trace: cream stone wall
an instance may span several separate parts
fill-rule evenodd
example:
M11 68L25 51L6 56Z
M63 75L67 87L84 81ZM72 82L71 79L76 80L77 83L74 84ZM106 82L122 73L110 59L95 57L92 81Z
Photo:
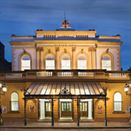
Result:
M13 46L12 53L12 70L15 71L20 71L21 69L21 63L20 59L21 61L21 56L25 53L29 54L31 58L31 69L36 69L36 49L34 47L30 46L24 46L18 47L20 46L15 46L14 48Z
M71 62L71 69L77 69L77 58L79 54L85 54L87 59L87 69L101 69L101 58L104 53L111 55L112 61L112 70L119 70L121 69L120 60L120 46L121 42L112 42L112 38L114 40L119 40L121 36L102 36L96 37L96 31L94 30L91 30L87 31L36 31L36 36L34 37L29 37L27 36L23 37L13 36L13 41L11 42L12 46L12 71L16 71L20 70L20 57L22 53L26 52L30 54L31 58L31 62L32 68L30 69L45 69L45 59L46 55L51 54L53 54L55 58L56 69L61 69L61 57L63 54L67 54L70 56ZM65 39L61 40L51 39L47 40L44 38L53 38L53 37L57 38L61 37L65 37ZM70 40L70 37L73 38L79 37L78 36L83 39L80 40ZM85 38L95 38L93 39L84 39ZM98 40L100 39L104 39L104 41ZM66 37L68 38L66 41ZM17 40L21 39L20 40L20 41ZM37 38L39 39L34 39Z

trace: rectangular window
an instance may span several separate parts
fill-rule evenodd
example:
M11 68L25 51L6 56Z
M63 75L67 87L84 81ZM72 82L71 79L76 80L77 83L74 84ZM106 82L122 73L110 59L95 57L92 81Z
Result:
M114 101L114 111L122 111L122 102L120 101Z
M111 60L102 60L102 69L112 70L111 69Z
M78 66L77 64L78 67L76 68L81 69L87 69L86 64L87 66L86 61L87 60L78 60L78 64L77 62Z
M45 63L45 69L53 69L51 70L55 69L55 61L53 60L46 60Z
M72 108L71 103L72 102L63 102L61 103L62 107L62 111L64 112L68 112L72 111L71 106Z
M70 65L70 60L62 60L62 64L61 62L62 66L61 64L61 69L70 69L71 68Z
M87 103L88 102L80 102L80 111L87 111L87 105L88 107Z
M22 60L21 65L21 69L22 71L26 70L30 70L31 68L30 64L30 60Z
M18 101L11 101L11 111L18 111L19 109L18 105Z
M51 111L51 103L49 102L45 102L45 110L49 112Z

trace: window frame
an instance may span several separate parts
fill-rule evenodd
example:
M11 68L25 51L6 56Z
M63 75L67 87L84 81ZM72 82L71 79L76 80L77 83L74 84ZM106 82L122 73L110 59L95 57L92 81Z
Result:
M56 62L55 58L53 54L47 54L45 58L45 63L44 61L45 65L45 69L48 70L55 70L56 68ZM48 61L52 60L54 63L54 68L50 69L46 69L46 61L50 60ZM50 67L51 67L51 66L50 65Z
M20 109L19 104L19 95L18 93L14 91L14 92L11 93L10 98L10 111L13 112L19 112L19 107ZM12 110L12 102L17 102L17 110ZM17 98L18 100L14 100L16 101L12 100L12 97L13 93L17 94Z
M32 59L30 54L28 53L23 53L20 58L20 70L22 71L26 70L31 70L32 68ZM22 67L22 59L24 56L28 56L30 59L30 69L25 69L23 70Z
M71 70L72 69L71 62L71 58L69 54L65 54L63 55L62 55L61 59L60 63L61 61L61 70ZM69 66L68 67L70 68L65 68L66 66L63 68L63 64L62 61L67 61L65 62L66 64L68 60L69 62L68 61Z
M103 55L102 53L101 60L101 69L105 69L109 71L111 71L113 68L113 59L112 55L108 53L104 53ZM110 59L110 69L108 69L109 67L108 65L108 68L103 68L103 60L104 62L103 58L105 57L108 57L109 58L108 62Z
M115 108L113 109L114 112L121 112L124 111L122 110L122 94L119 92L115 92L113 96L113 107ZM115 95L118 93L119 93L120 96L120 100L118 101L118 100L114 100L119 98L115 98ZM117 109L119 105L120 106L120 109ZM119 102L119 103L118 103Z

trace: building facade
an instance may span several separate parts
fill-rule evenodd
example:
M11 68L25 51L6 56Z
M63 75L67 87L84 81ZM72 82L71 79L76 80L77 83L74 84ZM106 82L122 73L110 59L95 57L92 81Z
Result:
M125 93L124 90L125 85L131 83L131 72L121 71L120 58L120 51L121 41L119 35L111 36L97 36L96 31L94 30L78 31L71 28L68 20L63 20L61 28L54 31L37 30L34 36L20 36L12 35L12 39L11 43L12 49L12 72L1 74L0 79L1 82L5 82L8 86L8 91L2 98L3 116L6 121L7 118L16 120L24 118L24 123L27 124L27 121L34 121L51 122L53 126L55 122L65 121L70 122L76 122L78 126L80 122L99 121L105 121L105 125L107 125L107 121L129 121L130 117L130 96Z

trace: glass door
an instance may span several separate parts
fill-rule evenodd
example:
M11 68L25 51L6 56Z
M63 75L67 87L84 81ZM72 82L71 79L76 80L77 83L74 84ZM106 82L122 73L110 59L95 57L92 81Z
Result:
M49 118L50 120L51 116L51 101L48 99L39 99L40 103L39 101L40 107L40 118L41 120L48 119Z
M71 99L69 100L65 100L67 99L63 100L64 99L61 100L60 101L60 118L71 118L72 120L72 100Z
M88 117L88 102L80 102L80 117Z
M92 99L81 99L80 102L80 119L85 119L92 120L93 118L93 114L92 116L93 112Z
M51 117L51 102L47 101L45 103L45 117Z

